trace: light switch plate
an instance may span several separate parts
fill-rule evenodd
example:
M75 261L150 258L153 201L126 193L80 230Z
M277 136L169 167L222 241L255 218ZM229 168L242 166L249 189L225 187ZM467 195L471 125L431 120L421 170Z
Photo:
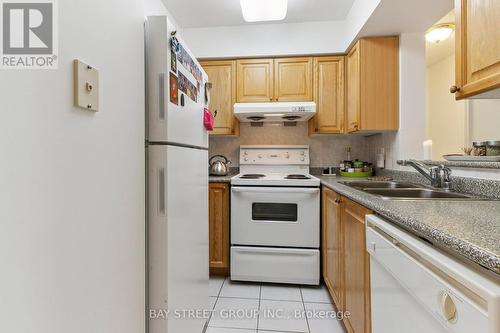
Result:
M86 64L76 59L74 61L74 102L75 106L91 111L97 112L99 109L99 85L98 70L87 64Z

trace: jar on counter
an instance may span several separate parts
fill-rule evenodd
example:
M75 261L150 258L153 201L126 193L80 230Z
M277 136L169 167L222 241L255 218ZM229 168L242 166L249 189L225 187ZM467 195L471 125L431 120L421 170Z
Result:
M488 141L486 147L486 155L489 156L500 156L500 141Z
M485 141L475 141L477 142L473 142L473 147L479 152L478 156L486 156L487 152L487 142Z
M360 173L363 172L363 162L356 159L353 163L354 172Z

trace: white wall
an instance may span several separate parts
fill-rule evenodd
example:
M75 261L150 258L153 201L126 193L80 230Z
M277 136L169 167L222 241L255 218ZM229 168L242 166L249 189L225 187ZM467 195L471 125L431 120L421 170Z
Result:
M454 55L451 55L427 67L427 120L426 131L427 139L433 140L433 160L442 160L444 154L457 153L461 152L462 147L467 146L466 139L466 106L464 100L456 101L454 95L449 93L449 87L455 83L455 66Z
M178 27L179 26L177 22L173 16L170 12L165 6L162 0L144 0L144 15L146 16L164 15L168 16L169 20L168 20L167 24L171 24L168 27L170 31L170 29L174 29Z
M500 100L478 100L471 100L469 106L469 119L470 123L469 128L470 132L469 134L471 142L473 141L494 140L500 140L500 131L499 127L500 121Z
M400 130L396 133L388 133L376 135L368 138L371 159L374 160L378 149L385 148L386 152L386 168L400 170L415 171L411 168L398 166L395 162L399 159L423 159L422 143L427 137L426 92L435 94L430 99L431 105L437 97L439 105L431 107L428 112L438 111L443 112L443 117L436 114L429 115L429 122L441 122L441 124L432 124L429 128L434 135L429 136L434 142L435 154L440 154L439 150L442 144L450 144L451 140L456 141L455 145L462 145L466 136L464 121L459 120L465 118L463 110L451 110L459 105L465 106L465 102L469 104L470 134L470 140L487 137L491 139L498 136L499 131L495 129L495 125L500 123L500 100L473 100L455 103L436 93L434 89L446 90L445 95L449 94L450 78L453 74L453 66L448 58L439 63L441 68L436 68L426 71L425 59L425 45L423 34L417 33L401 34L400 56ZM453 175L458 176L499 180L500 176L498 170L462 168L453 168ZM440 130L447 133L445 139L447 143L440 142L444 138L436 136ZM426 88L426 72L430 81L429 91ZM447 117L455 117L460 119L450 119L446 122ZM431 85L436 85L435 89Z
M144 82L143 35L144 5L142 0L74 0L59 2L59 69L51 71L2 71L0 75L0 150L1 154L0 171L0 332L75 333L135 333L144 331L145 278L144 269L145 248L144 161ZM98 68L100 73L100 112L94 113L73 107L72 60L78 58Z
M325 54L344 53L358 37L392 35L425 30L453 8L453 0L442 0L437 2L433 0L408 1L394 0L355 0L345 19L336 21L292 23L255 24L240 26L228 26L204 28L192 28L180 29L184 39L189 45L192 52L199 58L217 58L295 55Z
M199 58L250 57L265 56L321 54L344 53L378 5L382 0L356 0L348 14L345 20L334 21L291 23L257 24L240 26L230 26L199 28L186 28L181 30L184 39L190 46L191 51Z
M395 160L413 158L422 159L423 155L422 143L425 139L425 61L425 41L423 33L403 33L400 38L400 92L399 96L400 114L400 125L398 133L388 133L372 136L369 140L371 155L373 160L375 160L375 154L379 148L385 148L386 152L387 168L392 169L400 169Z
M213 58L259 56L299 55L329 53L343 53L345 50L343 21L329 21L327 22L315 22L276 24L266 24L256 25L181 29L182 36L197 58Z

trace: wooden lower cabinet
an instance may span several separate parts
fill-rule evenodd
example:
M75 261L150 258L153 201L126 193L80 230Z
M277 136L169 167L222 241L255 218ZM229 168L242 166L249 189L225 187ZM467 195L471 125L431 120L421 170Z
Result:
M349 332L354 333L367 333L371 332L370 317L371 317L370 308L369 256L366 247L365 215L370 214L371 211L360 205L348 199L342 199L344 207L342 214L342 227L344 262L344 311L350 312L350 319L343 320Z
M341 222L342 204L340 195L327 188L323 188L322 195L322 213L323 217L322 230L322 257L323 277L329 291L337 307L342 312L344 303L342 290L343 284L343 276L342 272L343 262L342 242L341 233L342 235Z
M322 207L322 252L323 276L326 285L339 311L343 311L345 314L349 313L349 318L345 317L343 321L349 333L371 333L370 286L370 279L369 256L366 250L365 215L373 213L370 210L346 198L327 188L323 188Z
M209 265L211 274L227 275L229 271L229 184L225 183L210 183L209 186Z

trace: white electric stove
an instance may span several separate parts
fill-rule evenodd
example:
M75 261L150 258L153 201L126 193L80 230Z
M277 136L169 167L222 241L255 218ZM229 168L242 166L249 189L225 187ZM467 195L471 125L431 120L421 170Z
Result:
M240 146L240 174L231 178L231 279L241 281L305 284L318 285L320 272L320 180L309 174L309 146Z

